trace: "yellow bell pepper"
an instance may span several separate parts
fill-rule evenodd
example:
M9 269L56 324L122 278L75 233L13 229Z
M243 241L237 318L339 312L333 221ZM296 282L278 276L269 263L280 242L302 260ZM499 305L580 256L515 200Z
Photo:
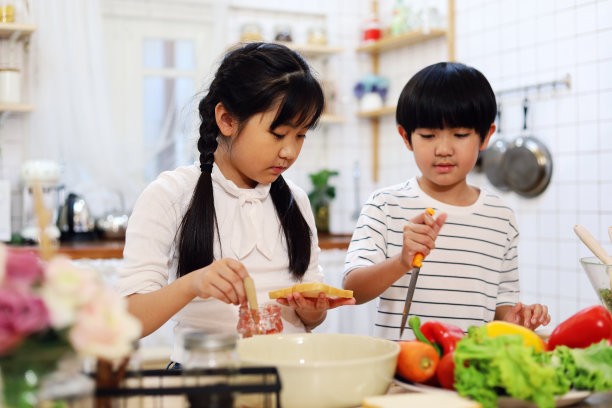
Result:
M486 324L487 334L490 337L494 337L506 335L520 335L523 339L524 345L527 347L531 346L538 353L544 349L544 342L535 332L521 325L503 321L493 321Z

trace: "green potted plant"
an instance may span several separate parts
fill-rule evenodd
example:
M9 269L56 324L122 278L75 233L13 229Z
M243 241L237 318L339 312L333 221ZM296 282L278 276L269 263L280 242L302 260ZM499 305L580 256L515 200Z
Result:
M313 189L308 195L314 214L316 226L319 233L329 233L329 205L332 199L335 198L335 187L330 185L329 184L329 178L340 174L336 171L324 169L318 172L309 174L311 180L313 185Z

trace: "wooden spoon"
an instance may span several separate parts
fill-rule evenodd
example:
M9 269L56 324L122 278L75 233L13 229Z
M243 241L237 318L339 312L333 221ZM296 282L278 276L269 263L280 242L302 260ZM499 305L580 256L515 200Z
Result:
M612 243L612 226L608 227L608 233L611 241Z
M259 320L258 309L258 305L256 291L253 279L249 275L243 281L251 314L257 325Z
M612 257L608 254L594 237L590 234L586 228L580 225L575 225L574 230L575 232L582 241L596 256L602 263L608 265L612 265ZM612 274L610 277L611 280L610 285L612 289Z

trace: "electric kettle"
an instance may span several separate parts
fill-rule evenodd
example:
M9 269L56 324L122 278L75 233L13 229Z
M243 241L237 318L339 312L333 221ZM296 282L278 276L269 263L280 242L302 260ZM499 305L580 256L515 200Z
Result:
M80 196L74 193L70 193L67 197L65 202L60 208L58 215L57 226L60 231L60 241L88 241L96 239L94 220L84 199Z

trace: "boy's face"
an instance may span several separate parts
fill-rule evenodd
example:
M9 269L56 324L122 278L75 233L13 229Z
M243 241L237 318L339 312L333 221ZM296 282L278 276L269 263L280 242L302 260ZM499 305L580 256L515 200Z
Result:
M411 143L409 143L406 131L401 126L397 127L408 149L414 153L416 163L426 182L437 188L447 189L457 185L465 185L467 175L474 167L480 151L485 149L496 125L492 124L487 135L482 142L479 134L472 128L451 128L437 129L418 128L411 134Z

